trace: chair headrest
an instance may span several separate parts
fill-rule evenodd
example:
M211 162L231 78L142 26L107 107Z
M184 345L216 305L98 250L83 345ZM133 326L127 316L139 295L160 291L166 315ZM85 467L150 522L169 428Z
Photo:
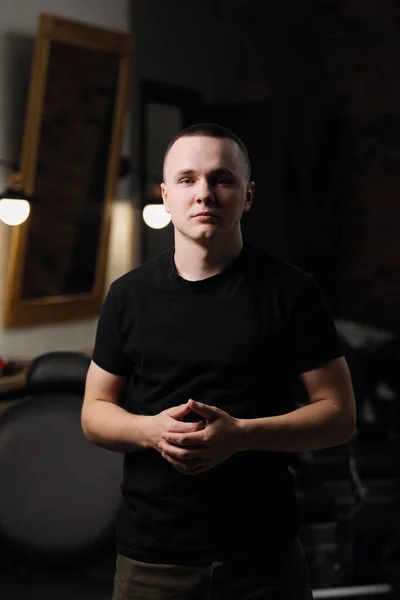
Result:
M58 351L43 354L35 358L30 365L27 374L26 379L27 385L31 391L49 392L54 391L65 391L79 393L84 392L86 377L91 360L88 355L78 352Z
M83 433L81 425L81 396L63 392L59 394L37 394L14 403L0 414L0 535L2 546L28 560L46 566L91 560L95 554L109 545L114 534L116 520L121 502L121 488L123 469L123 455L105 450L89 443Z

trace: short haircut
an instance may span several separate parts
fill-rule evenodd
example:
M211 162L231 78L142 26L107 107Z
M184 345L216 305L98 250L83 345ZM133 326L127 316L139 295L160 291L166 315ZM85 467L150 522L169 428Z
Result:
M251 175L251 166L247 148L241 139L232 131L227 128L221 126L213 123L198 123L190 126L180 131L173 137L168 146L164 156L163 167L163 174L167 156L170 150L177 140L184 137L191 137L200 136L227 139L233 140L239 148L243 157L246 169L246 176L249 182Z

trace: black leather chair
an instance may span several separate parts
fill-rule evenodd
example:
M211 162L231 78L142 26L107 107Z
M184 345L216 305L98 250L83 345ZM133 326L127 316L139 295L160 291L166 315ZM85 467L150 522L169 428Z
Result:
M359 477L354 456L354 443L345 446L329 449L315 453L306 453L300 457L295 471L297 480L297 491L300 513L300 536L309 563L311 584L315 588L353 584L355 552L355 520L363 505L366 491Z
M68 352L52 352L38 357L32 363L28 372L26 388L18 393L11 405L0 414L0 595L8 600L23 600L44 599L70 600L111 598L112 578L107 582L88 577L89 568L105 556L109 556L111 568L115 555L113 538L116 516L119 509L123 456L91 445L84 436L81 427L81 411L85 381L90 359L84 354Z

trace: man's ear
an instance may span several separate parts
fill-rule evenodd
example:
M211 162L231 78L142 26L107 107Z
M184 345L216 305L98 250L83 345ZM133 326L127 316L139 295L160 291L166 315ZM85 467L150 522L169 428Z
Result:
M161 183L160 185L162 198L165 209L168 214L170 212L168 202L167 195L167 191L165 183Z
M252 181L247 184L246 195L246 197L243 211L247 213L250 209L252 205L254 193L255 184Z

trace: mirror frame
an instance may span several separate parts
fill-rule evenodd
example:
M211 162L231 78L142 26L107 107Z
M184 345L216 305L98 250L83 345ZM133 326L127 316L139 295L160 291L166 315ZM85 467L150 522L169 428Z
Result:
M4 328L21 327L79 320L94 317L99 314L103 302L110 231L112 205L115 198L119 174L124 118L129 109L129 96L133 42L131 35L101 28L47 14L40 14L32 66L21 161L21 171L23 176L24 188L27 194L34 195L38 152L48 68L52 42L59 42L119 55L119 71L107 169L101 229L97 249L95 280L91 292L72 295L48 296L36 299L22 299L22 283L27 247L29 220L18 226L12 228L6 283L3 322Z

